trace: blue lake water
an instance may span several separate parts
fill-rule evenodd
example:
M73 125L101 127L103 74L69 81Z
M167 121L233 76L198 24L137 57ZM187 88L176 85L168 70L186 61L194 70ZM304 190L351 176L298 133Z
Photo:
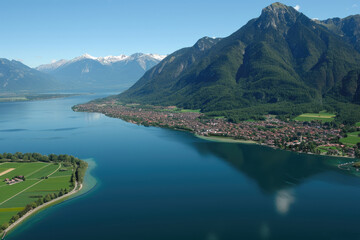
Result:
M83 159L93 158L97 165L92 174L97 178L97 186L87 193L43 211L24 223L8 236L7 240L62 239L185 240L275 239L360 239L360 178L339 169L333 164L349 160L292 153L254 145L234 144L211 142L199 139L188 133L135 125L94 113L75 113L70 107L103 95L86 95L62 99L32 102L0 103L0 152L39 152L45 154L70 154Z

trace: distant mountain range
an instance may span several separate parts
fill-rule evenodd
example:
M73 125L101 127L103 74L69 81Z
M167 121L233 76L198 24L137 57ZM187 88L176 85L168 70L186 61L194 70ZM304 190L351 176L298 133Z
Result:
M117 56L97 57L92 57L88 53L70 60L60 60L50 64L42 65L34 69L27 66L18 61L0 58L0 92L15 92L22 91L39 92L59 90L70 90L93 91L104 89L111 89L115 90L130 86L134 83L148 70L160 62L165 56L162 55L137 53L130 56L123 55Z
M133 102L163 105L174 105L185 108L198 109L210 114L227 116L230 120L237 121L252 117L258 117L266 113L281 114L296 114L306 111L315 111L325 109L336 112L341 112L349 117L356 115L360 118L360 110L356 104L360 103L360 46L359 15L348 17L344 19L335 18L323 21L313 20L291 7L279 3L275 3L263 9L260 17L250 20L247 24L231 35L222 39L202 38L192 47L179 50L169 55L160 63L145 73L143 77L128 90L118 96L117 99L123 102Z
M96 57L86 54L71 60L60 60L50 64L41 65L35 69L51 75L57 79L62 83L73 88L91 89L106 88L120 86L129 86L135 82L148 70L160 62L165 56L153 54L136 53L130 56L122 55L118 56Z
M40 72L25 65L18 61L1 58L0 61L0 92L30 91L37 90L37 91L52 90L60 88L61 86L55 78L44 73Z

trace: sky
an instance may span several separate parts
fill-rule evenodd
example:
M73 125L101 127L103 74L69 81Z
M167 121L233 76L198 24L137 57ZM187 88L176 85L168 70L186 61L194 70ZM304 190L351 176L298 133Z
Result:
M103 56L124 54L128 55L139 52L161 54L169 54L181 48L191 46L199 39L204 36L215 37L226 37L240 28L251 19L259 16L262 9L274 2L267 0L184 0L178 1L162 0L32 0L0 0L0 58L5 58L18 60L31 67L61 59L71 59L86 53L96 57ZM311 18L325 19L333 17L343 17L360 13L360 0L283 0L282 3L294 7Z

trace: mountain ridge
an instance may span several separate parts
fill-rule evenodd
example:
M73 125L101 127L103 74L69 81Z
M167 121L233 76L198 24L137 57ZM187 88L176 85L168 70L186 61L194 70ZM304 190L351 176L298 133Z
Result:
M37 69L49 74L56 78L62 83L75 89L91 89L95 90L105 88L115 88L128 86L136 81L148 70L160 62L165 56L156 54L150 54L136 53L129 56L123 55L116 56L96 57L87 54L68 60L60 60L50 64L41 65L35 69Z
M113 56L111 55L103 57L94 57L87 53L86 53L82 55L74 58L70 60L61 59L48 64L42 64L37 67L35 67L36 70L43 71L52 71L66 64L68 64L79 61L85 59L90 59L95 60L99 62L104 65L110 64L121 61L129 60L129 59L138 57L147 56L156 59L160 61L164 59L166 55L153 54L149 54L137 53L130 55L125 55Z
M144 74L142 78L128 90L117 96L118 101L155 104L162 105L175 105L181 107L193 109L200 109L204 112L217 112L224 115L229 111L250 107L258 107L262 105L276 109L281 105L297 104L296 109L305 104L309 107L314 109L325 108L329 97L338 101L347 99L350 103L355 103L358 96L356 91L350 102L340 89L346 89L350 83L359 85L355 75L350 72L360 68L360 54L356 49L356 45L346 40L340 35L322 24L309 18L302 13L293 8L280 3L275 3L263 9L259 17L251 20L245 25L229 36L218 41L200 54L195 46L179 50L171 54L156 66ZM234 119L243 119L238 115L244 112L239 110ZM350 74L352 80L345 79Z
M4 58L0 58L0 92L5 92L28 91L42 91L55 90L61 87L61 85L54 78L47 74L38 71L34 69L29 67L18 61L14 60L9 60Z

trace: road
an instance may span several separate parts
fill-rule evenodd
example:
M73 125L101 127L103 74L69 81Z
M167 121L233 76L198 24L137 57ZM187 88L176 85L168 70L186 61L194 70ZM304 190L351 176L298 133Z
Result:
M15 222L8 227L5 231L8 233L9 232L17 226L27 218L33 214L41 210L54 203L70 196L76 193L82 189L82 185L81 183L79 189L77 189L78 184L79 183L75 182L75 186L73 190L66 194L62 196L45 203L30 211L20 218Z

